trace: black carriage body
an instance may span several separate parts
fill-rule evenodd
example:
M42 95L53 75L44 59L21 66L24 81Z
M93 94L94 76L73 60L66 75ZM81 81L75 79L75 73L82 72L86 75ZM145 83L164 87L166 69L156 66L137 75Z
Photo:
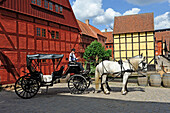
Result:
M26 99L34 97L37 93L40 87L45 86L53 86L53 83L58 83L62 77L63 78L66 78L69 73L74 73L68 80L68 88L69 88L71 93L77 94L78 93L82 93L90 86L91 82L91 78L89 76L88 78L88 73L81 72L80 66L75 63L74 62L69 64L64 74L63 75L64 66L61 66L60 70L59 71L55 71L55 69L57 69L64 55L54 54L37 54L35 55L27 55L27 69L28 69L30 73L27 73L25 76L21 77L16 81L15 86L15 91L18 96L22 98ZM44 78L43 74L41 71L41 60L43 60L44 59L52 59L54 72L50 75L51 79L50 80L52 81L45 81ZM58 59L57 62L58 63L54 63L57 61L54 59ZM55 66L56 64L56 68ZM57 80L58 82L56 82Z
M34 55L27 55L27 69L29 70L31 77L35 79L40 82L41 86L45 86L45 83L47 86L47 83L48 83L49 86L53 86L53 81L55 80L54 78L56 77L52 77L52 81L50 82L46 82L43 81L42 78L43 75L41 71L41 68L39 68L39 70L38 71L37 67L40 67L41 64L41 62L42 60L51 59L53 63L53 67L55 75L57 76L59 75L56 75L60 73L56 73L58 72L54 70L57 69L64 55L60 54L36 54ZM55 59L59 59L58 63L55 68Z

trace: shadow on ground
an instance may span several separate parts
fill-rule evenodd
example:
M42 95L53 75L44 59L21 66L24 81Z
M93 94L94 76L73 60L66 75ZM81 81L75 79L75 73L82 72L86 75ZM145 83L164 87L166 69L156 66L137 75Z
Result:
M63 88L49 88L47 93L45 88L41 90L40 90L38 95L42 95L40 96L45 95L51 95L52 96L53 95L66 93L70 93L69 89L67 87ZM128 90L130 92L145 92L145 89L144 88L136 87L129 87ZM114 93L115 92L121 92L122 87L111 87L111 91L109 91ZM90 88L84 92L84 94L93 93L94 93L95 89L92 87ZM82 94L77 94L80 95Z
M39 94L34 97L35 98L29 99L22 99L16 96L14 92L10 92L4 91L0 92L0 97L1 95L0 102L0 112L3 113L16 113L20 112L21 113L29 112L34 113L90 113L105 113L103 112L111 113L115 112L136 113L145 113L143 112L152 113L158 112L163 113L168 113L170 110L170 103L149 102L129 101L120 100L114 99L109 99L90 97L85 97L73 95L72 96L60 95L58 94L61 93L68 93L68 89L66 88L51 88L51 90L49 90L48 94ZM142 89L140 89L132 88L131 91L142 91ZM117 91L121 90L118 87L116 91Z

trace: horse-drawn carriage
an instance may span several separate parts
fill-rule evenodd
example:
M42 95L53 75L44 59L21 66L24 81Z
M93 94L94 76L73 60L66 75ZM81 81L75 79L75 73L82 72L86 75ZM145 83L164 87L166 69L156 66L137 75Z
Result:
M71 74L69 73L74 73L74 75L71 75L68 79L68 87L71 93L76 94L80 94L84 92L90 85L91 83L91 79L88 75L89 70L84 71L86 72L82 72L79 66L73 62L70 62L67 69L66 69L64 73L64 66L61 66L59 70L57 71L56 71L58 68L64 55L60 54L38 54L34 55L27 55L27 68L29 71L29 73L23 72L27 74L23 76L18 79L15 84L15 91L18 96L22 98L27 99L34 97L37 93L39 91L40 87L47 86L53 86L53 84L58 83L61 81L59 80L65 78ZM52 60L53 68L53 72L50 74L52 75L43 75L41 65L42 64L44 60Z
M25 99L31 98L35 96L41 87L46 86L53 86L54 83L59 83L60 79L67 78L68 78L67 83L68 81L68 87L71 93L76 94L80 94L84 92L89 87L91 83L91 79L88 75L89 70L84 71L86 72L82 72L79 66L74 62L70 62L67 69L63 73L64 69L64 66L60 66L62 67L57 71L55 70L57 70L64 55L50 54L37 54L35 55L27 55L27 68L30 72L25 74L27 75L21 77L16 81L15 86L15 91L18 96ZM122 91L121 91L123 95L127 93L127 81L129 76L134 72L138 72L138 74L142 74L141 71L147 71L147 65L145 59L146 58L141 55L140 55L124 61L123 62L111 61L103 61L96 66L95 75L95 90L99 90L99 83L101 83L101 87L104 93L109 94L109 88L107 78L108 75L112 75L113 79L119 75L123 78L123 82ZM42 71L41 70L41 63L47 59L52 60L53 67L53 71L51 75L43 75ZM71 76L67 76L71 74L69 73L75 73ZM98 79L101 78L100 80Z

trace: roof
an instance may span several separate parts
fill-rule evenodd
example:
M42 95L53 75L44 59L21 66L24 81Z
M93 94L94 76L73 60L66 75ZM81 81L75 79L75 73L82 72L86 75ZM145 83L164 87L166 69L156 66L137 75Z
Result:
M96 33L104 37L105 37L102 32L98 29L91 25L89 25L92 30Z
M170 39L170 31L163 31L161 32L155 32L155 37L157 41L164 39L162 40L164 41Z
M114 32L112 33L116 34L129 33L139 32L154 31L154 14L152 13L145 13L143 14L130 15L124 16L115 17L114 22Z
M84 23L78 20L77 21L82 32L81 33L85 35L90 36L96 38L97 38L97 37L87 24Z
M62 54L36 54L34 55L27 55L27 59L33 60L34 59L56 59L63 58L64 55Z
M102 32L105 37L107 37L106 43L113 43L113 32Z

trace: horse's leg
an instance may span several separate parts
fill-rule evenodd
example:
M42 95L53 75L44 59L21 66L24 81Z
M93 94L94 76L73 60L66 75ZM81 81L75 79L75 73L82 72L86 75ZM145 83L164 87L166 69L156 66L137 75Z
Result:
M123 83L122 90L121 91L122 95L126 95L127 93L126 88L127 90L126 86L127 88L126 84L127 86L127 82L129 75L130 74L125 73L123 76Z
M103 75L102 78L102 86L105 94L110 94L109 90L107 88L107 84L106 86L107 82L106 79L107 81L107 75Z
M99 80L100 76L100 75L97 69L97 68L96 66L95 75L95 89L98 93L99 89L100 79Z
M111 87L110 89L108 82L108 76L106 80L106 85L108 90L111 91Z
M128 93L129 92L127 88L128 80L127 81L125 85L125 89Z

